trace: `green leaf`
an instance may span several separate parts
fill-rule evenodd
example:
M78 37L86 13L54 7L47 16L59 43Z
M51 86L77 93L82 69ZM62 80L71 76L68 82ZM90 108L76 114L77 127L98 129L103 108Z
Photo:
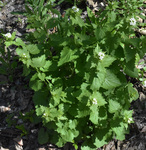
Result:
M92 18L94 16L95 16L89 7L87 7L87 12L89 17Z
M91 89L94 91L100 90L99 89L101 86L100 80L96 77L95 76L91 85Z
M30 80L29 85L34 91L36 91L40 90L43 86L44 85L42 81L39 79L38 78L37 72L36 74L34 74Z
M118 104L118 102L111 99L109 101L109 111L110 113L114 113L119 110L120 110L121 107L119 102Z
M114 132L116 135L116 139L121 140L121 141L125 139L125 135L127 131L126 130L124 124L124 122L123 124L121 119L116 119L112 121L111 124L111 128Z
M48 60L48 62L47 60L44 66L39 69L44 72L53 71L57 70L57 61L52 61Z
M48 132L43 129L45 128L41 128L38 133L38 141L40 144L44 144L48 142L49 138L48 136Z
M135 58L136 50L135 48L131 48L130 45L126 45L124 49L124 53L126 61L127 62L129 62L131 59Z
M48 29L56 27L59 23L59 22L58 18L51 18L47 23L47 27Z
M58 63L58 66L64 65L63 64L71 61L79 57L80 56L75 55L75 51L76 53L75 49L74 51L67 47L64 47L64 48L61 53L60 59Z
M101 65L104 67L108 67L117 59L111 56L107 55L106 55L101 62Z
M130 84L128 84L128 91L130 99L130 102L134 101L132 100L137 100L139 96L138 91L134 88L133 87L132 83Z
M131 77L136 78L138 78L139 74L138 76L138 70L135 66L135 59L133 59L127 63L126 64L124 70L125 73Z
M96 131L93 132L95 132L93 137L94 145L97 147L95 148L99 148L106 144L107 144L107 140L111 135L111 133L108 128L101 129L99 130L98 128L94 130Z
M103 84L102 85L103 88L106 89L110 89L115 88L121 85L120 81L114 73L113 73L109 70L107 70L105 80Z
M85 25L85 24L83 20L80 16L76 16L75 19L80 27L86 26Z
M38 54L40 51L41 50L37 47L38 46L34 44L30 44L26 46L26 48L30 53L34 55L34 54Z
M107 103L103 97L101 93L96 91L97 92L93 92L93 93L90 97L91 101L95 101L93 100L96 99L98 107L99 106L103 106Z
M32 58L32 62L31 66L34 67L43 67L44 66L46 62L46 58L45 55L43 55L41 56L36 58Z
M16 42L15 45L19 46L23 46L21 47L25 46L25 44L20 38L16 38Z
M98 118L99 114L98 111L94 111L93 113L93 110L90 114L90 118L89 118L92 123L96 125L98 124L99 116Z
M108 18L109 22L112 22L116 20L116 14L118 14L113 11L110 11L112 12L108 14L109 17Z
M40 73L39 71L38 76L38 78L43 81L44 81L46 76L45 73Z
M72 130L67 130L66 129L65 134L62 135L62 138L67 142L72 142L73 140L76 136L77 133L79 132L78 131L74 131L76 132L75 134Z
M105 36L105 28L101 27L97 27L95 30L95 36L97 40L100 40L104 38Z
M75 120L69 120L69 128L71 129L75 129L78 123L78 121L74 119Z
M62 87L59 88L51 91L52 97L50 101L50 102L53 106L57 106L60 102L62 90Z

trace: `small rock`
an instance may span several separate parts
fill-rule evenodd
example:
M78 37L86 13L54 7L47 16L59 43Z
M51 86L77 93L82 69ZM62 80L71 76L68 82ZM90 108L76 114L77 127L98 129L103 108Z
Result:
M12 140L16 141L15 142L21 146L23 146L23 141L21 137L19 136L18 136Z
M146 29L139 29L138 32L144 35L146 35Z
M143 19L138 16L137 15L138 21L138 22L143 23Z
M3 106L0 106L0 113L3 113L11 111L11 108Z
M23 124L23 120L21 119L20 118L17 122L17 124Z
M37 148L37 150L47 150L44 148Z
M139 95L139 100L142 101L146 100L146 95L144 93L140 92Z
M144 126L141 131L141 132L146 133L146 126Z

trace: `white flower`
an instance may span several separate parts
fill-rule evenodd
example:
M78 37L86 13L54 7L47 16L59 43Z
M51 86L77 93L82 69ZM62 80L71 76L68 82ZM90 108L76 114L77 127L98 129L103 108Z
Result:
M26 54L24 53L23 52L23 57L25 57L26 59Z
M80 9L75 6L72 7L72 8L74 12L78 12L79 10Z
M99 52L98 55L100 60L102 60L104 58L105 54L103 52Z
M129 125L133 120L132 118L129 118L128 121Z
M8 33L3 36L10 38L12 37L11 33Z
M146 81L145 79L143 86L146 87Z
M97 105L97 101L96 98L93 98L93 102L92 103L96 105Z
M130 21L130 25L135 26L136 25L136 21L135 18L131 18Z

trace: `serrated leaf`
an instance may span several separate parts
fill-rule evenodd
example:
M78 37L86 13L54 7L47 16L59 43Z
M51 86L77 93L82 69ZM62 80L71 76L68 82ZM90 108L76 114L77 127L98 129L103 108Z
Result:
M125 139L125 135L127 131L126 130L123 122L121 122L121 119L116 119L112 121L111 124L111 128L114 132L116 135L116 139L121 140L121 141Z
M136 78L138 78L139 74L138 76L138 70L135 66L135 59L130 60L128 63L126 63L124 70L125 73L131 77Z
M116 14L118 14L113 11L112 10L110 14L109 12L109 18L108 18L110 22L112 22L116 20Z
M48 132L45 131L44 128L41 128L38 133L38 141L40 144L44 144L48 142L49 138L48 136Z
M104 67L108 67L117 59L111 56L107 55L106 55L101 62L101 65Z
M23 46L21 47L25 46L25 44L20 38L16 38L16 43L14 43L18 46Z
M97 40L103 39L105 36L105 28L101 27L97 27L95 30L95 36Z
M35 75L34 74L30 80L29 85L34 91L36 91L40 90L43 86L44 85L42 81L39 79L38 78L37 72Z
M96 91L95 93L94 91L90 98L92 100L96 99L97 101L97 105L99 106L103 106L107 103L103 97L101 93Z
M93 80L92 84L91 85L91 89L94 91L100 90L99 89L101 85L100 80L99 79L95 77Z
M76 121L78 120L73 119L75 120L69 120L69 128L71 129L75 129L76 127L78 122Z
M76 21L80 27L86 26L85 25L85 24L83 20L80 16L77 15L75 18Z
M96 129L93 137L94 143L94 145L97 147L95 148L99 148L106 144L107 144L107 138L110 137L111 133L110 133L109 129L105 128L106 129L99 129L101 130Z
M100 72L97 72L97 77L94 77L90 88L94 91L99 90L99 89L101 86L105 79L106 72L104 68L98 71ZM98 64L98 66L99 66L99 65ZM99 68L98 67L98 69L99 69Z
M94 50L94 56L97 56L98 54L101 50L98 44L97 44L96 48Z
M75 55L75 51L76 53L75 49L74 51L67 47L66 47L62 50L61 54L58 64L58 66L64 65L63 64L71 61L79 57L80 56Z
M129 44L128 46L127 44L124 49L123 48L124 52L125 58L127 63L128 62L134 58L135 58L136 50L135 48L130 48Z
M92 10L88 7L87 6L87 11L88 15L90 18L94 16L93 11L90 11Z
M114 113L119 110L120 110L121 107L119 102L118 104L118 102L111 99L109 101L109 111L110 113Z
M44 72L53 71L57 70L57 61L53 61L47 60L44 66L39 69Z
M56 27L59 23L59 22L58 18L52 18L47 22L47 26L48 30L50 28Z
M52 97L50 101L51 104L55 106L59 104L60 102L62 90L62 87L51 91Z
M26 49L32 54L37 54L41 51L40 50L37 46L38 45L32 44L28 44L30 45L26 45Z
M35 109L36 112L37 117L38 116L42 116L43 114L42 109L40 107L36 106L35 108L36 110Z
M40 73L39 71L38 76L38 78L43 81L44 81L46 76L45 73Z
M128 84L128 91L130 98L130 102L134 101L132 100L137 100L139 96L138 92L135 88L134 89L132 84Z
M101 85L104 81L106 76L106 70L103 68L100 70L99 71L97 74L98 78L100 82Z
M65 131L65 134L61 137L66 141L71 142L74 138L74 136L71 130L67 130L69 131Z
M34 67L43 67L44 66L46 62L46 58L45 55L43 55L41 56L36 58L32 58L32 62L31 66Z
M103 88L106 89L110 89L115 88L121 85L120 81L114 73L113 73L109 70L107 70L105 80L102 85Z
M99 117L97 116L99 115L98 111L94 112L91 112L90 114L90 118L89 118L92 123L96 125L98 124Z

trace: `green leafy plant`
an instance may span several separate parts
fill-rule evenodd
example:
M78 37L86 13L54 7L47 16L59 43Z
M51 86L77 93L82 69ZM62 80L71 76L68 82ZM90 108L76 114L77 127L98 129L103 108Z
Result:
M14 118L14 114L13 113L8 115L7 114L6 120L8 127L15 126L17 122L16 121Z
M141 83L142 83L145 88L146 84L145 86L146 79L145 76L146 68L144 64L145 64L145 61L144 60L140 61L140 58L138 54L136 56L136 66L138 70L138 76L139 74L138 79Z
M16 125L16 128L20 130L21 132L21 136L29 135L28 134L28 129L26 129L26 127L22 124L20 125Z
M11 36L11 33L6 33L8 34L1 34L0 37L0 75L4 75L8 77L8 81L0 81L0 84L3 84L9 81L11 81L9 82L13 81L14 71L17 65L17 62L18 58L13 56L13 59L12 56L10 49L4 44L8 43L6 42L11 43L12 39L13 41L15 37L15 33L14 32Z
M125 74L134 78L138 78L138 69L135 67L136 53L141 57L145 54L145 37L141 36L140 38L136 37L135 30L138 26L136 21L136 17L139 13L138 7L142 6L142 1L130 0L126 3L122 0L119 2L115 1L109 2L105 10L95 14L87 7L88 18L82 19L81 16L82 10L74 6L66 10L63 17L58 10L54 9L55 3L45 3L43 0L31 1L30 5L26 5L27 12L25 14L28 18L28 29L33 29L35 31L26 36L25 42L18 38L14 41L5 42L7 47L14 43L17 47L16 51L24 65L24 70L23 74L30 77L30 86L35 92L33 98L36 114L42 121L44 128L40 129L38 138L40 143L43 144L49 141L61 147L67 142L71 142L77 147L78 142L82 142L81 148L82 150L99 148L112 139L124 140L126 132L128 134L128 124L133 123L132 116L132 110L129 111L130 103L138 98L138 93L131 83L127 82ZM44 133L46 138L43 138Z

